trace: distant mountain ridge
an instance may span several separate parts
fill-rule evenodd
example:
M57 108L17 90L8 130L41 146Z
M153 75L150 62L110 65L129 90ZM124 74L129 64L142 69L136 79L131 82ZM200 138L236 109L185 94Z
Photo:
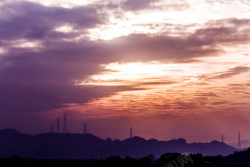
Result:
M69 133L65 134L57 133L48 133L33 135L22 134L13 129L0 130L0 157L10 157L16 155L25 158L30 157L44 159L92 159L90 158L100 159L112 156L119 156L123 158L127 156L134 158L139 158L144 157L150 154L154 154L157 158L162 154L169 152L188 153L186 154L197 153L201 153L204 155L228 155L238 150L233 147L217 141L213 141L209 143L187 143L186 140L181 138L168 141L159 141L155 139L146 140L143 138L137 136L123 140L124 141L107 139L105 140L99 138L91 134L73 134Z

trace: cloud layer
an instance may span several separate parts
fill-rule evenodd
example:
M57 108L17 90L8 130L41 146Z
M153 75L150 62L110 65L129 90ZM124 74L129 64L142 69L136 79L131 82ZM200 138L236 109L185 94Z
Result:
M232 78L237 79L243 76L248 76L249 68L248 62L237 60L243 58L247 60L250 58L240 53L231 57L228 47L232 50L238 47L246 48L250 41L249 28L250 18L230 18L208 21L203 24L181 25L166 22L160 23L150 23L140 24L140 20L136 24L142 26L146 25L154 29L158 27L168 27L168 29L162 29L155 33L132 33L109 40L95 40L91 39L92 30L99 30L104 27L117 26L112 20L119 19L123 21L127 19L127 12L135 13L147 10L163 10L155 4L164 2L144 0L136 1L127 0L121 3L95 4L65 8L58 6L45 6L38 3L22 1L3 4L0 9L0 110L2 119L18 113L36 113L53 111L63 109L72 110L79 109L79 106L85 105L84 112L96 110L100 115L109 114L113 116L118 113L127 117L145 112L151 113L152 117L178 115L185 110L197 113L201 106L206 106L206 111L213 110L242 111L241 104L246 104L245 100L250 98L248 94L243 92L248 92L247 86L248 82L244 80L239 81L244 90L235 84ZM160 64L174 64L178 68L168 69L167 72L172 71L168 78L148 78L148 80L135 80L134 83L121 86L108 85L77 85L82 81L94 75L105 73L109 74L104 65L112 63L129 63L132 62L141 62L145 63L156 62ZM230 91L232 95L237 91L237 95L241 100L232 103L233 95L219 100L224 91ZM184 68L185 64L189 64L193 69L189 71ZM155 92L148 93L147 90L152 90L152 85L155 85ZM199 66L217 64L212 67L197 67ZM160 86L167 86L164 90L156 89ZM146 92L144 96L139 96L142 91ZM223 84L219 83L221 79L226 80ZM221 56L228 57L220 61ZM114 104L109 101L118 100ZM175 74L182 79L176 79ZM165 91L168 97L161 93ZM122 99L115 99L118 95ZM129 108L136 109L136 113ZM126 12L121 15L121 11ZM171 87L173 91L167 89ZM169 3L173 6L177 5Z
M27 111L45 110L62 107L68 103L84 103L88 99L104 95L108 95L113 92L97 91L102 93L97 93L94 88L89 88L74 85L75 81L81 80L102 70L99 64L106 64L112 62L157 61L167 62L192 62L195 58L207 56L216 56L224 50L219 46L225 44L229 45L249 42L249 36L245 35L250 30L245 26L249 24L249 20L240 20L236 19L222 20L225 26L218 28L203 28L184 36L173 37L165 35L161 36L151 36L144 34L134 34L109 41L91 41L83 39L76 41L64 41L65 38L71 39L84 32L84 30L105 23L105 17L98 16L97 9L90 7L78 7L71 9L66 9L58 7L46 7L38 4L26 2L18 3L7 4L0 8L2 16L0 22L1 30L1 44L7 50L7 54L3 55L1 62L1 108L6 111L10 110ZM22 39L29 41L38 40L42 46L36 48L22 47L16 46L15 41ZM55 27L69 24L75 30L82 30L79 32L56 32ZM124 3L137 7L129 1ZM230 28L225 25L231 23ZM150 1L145 2L148 5ZM102 90L107 88L99 88Z

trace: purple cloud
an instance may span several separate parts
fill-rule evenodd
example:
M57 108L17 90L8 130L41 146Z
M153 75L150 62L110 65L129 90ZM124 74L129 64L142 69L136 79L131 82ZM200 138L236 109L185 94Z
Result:
M152 4L154 2L158 1L156 0L157 1L149 0L135 0L137 1L131 0L126 0L123 4L125 9L130 10L135 10L133 11L144 9L149 7L151 3Z
M126 0L126 1L121 4L121 5L124 10L135 11L151 9L160 9L165 10L163 9L174 10L181 10L189 8L189 6L188 2L184 0L180 0L175 2L173 2L170 4L165 4L162 6L155 6L154 3L159 1L161 0Z
M97 9L89 7L76 7L72 9L68 9L59 7L48 7L41 5L29 2L21 2L17 3L8 3L4 5L0 8L2 17L0 19L0 39L5 40L16 39L20 38L31 39L36 39L51 38L49 37L55 38L55 36L63 36L64 34L56 33L52 30L57 27L65 24L69 24L75 29L85 29L94 27L98 24L103 23L105 18L97 14Z
M133 34L115 39L110 41L90 41L86 39L68 42L60 39L67 38L71 39L81 34L73 32L65 33L55 32L53 29L61 25L70 24L75 29L83 30L97 26L105 23L105 16L100 16L94 7L79 7L71 9L67 9L58 7L47 7L33 3L23 2L17 3L7 4L1 7L1 14L4 14L0 21L0 45L5 47L8 51L0 60L0 109L2 113L8 113L46 111L61 108L70 103L84 103L92 99L111 95L119 91L130 90L135 90L134 86L120 86L107 87L103 86L95 87L80 86L75 85L75 81L80 81L91 75L99 73L105 70L99 65L115 62L151 61L174 62L192 62L196 57L213 56L218 55L222 50L218 48L218 44L227 43L240 43L250 41L248 36L242 36L238 28L247 24L247 20L241 21L233 19L234 27L211 28L201 29L184 37L158 36L151 37L145 34ZM39 40L41 43L41 48L22 48L12 45L7 45L6 42L19 39L32 40ZM149 5L151 1L143 1L145 6ZM161 83L152 83L148 82L147 84L163 84ZM127 5L133 1L126 1Z

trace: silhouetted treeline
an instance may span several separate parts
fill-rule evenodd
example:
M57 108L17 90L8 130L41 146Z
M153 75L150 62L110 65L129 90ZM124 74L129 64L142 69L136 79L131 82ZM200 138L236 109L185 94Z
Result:
M4 159L0 159L0 167L60 167L64 166L73 167L129 167L249 167L250 165L249 152L250 154L250 147L248 150L233 154L226 157L220 156L221 155L215 156L204 156L200 154L181 155L180 153L167 153L163 154L160 158L156 159L152 154L147 156L143 158L137 159L129 157L122 158L118 156L112 156L102 160L96 160L94 159L86 160L52 159L35 159L31 158L23 159L19 157L15 156L8 158Z

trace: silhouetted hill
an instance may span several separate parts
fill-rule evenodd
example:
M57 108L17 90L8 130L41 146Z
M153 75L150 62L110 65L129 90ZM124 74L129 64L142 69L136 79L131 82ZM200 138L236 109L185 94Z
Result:
M0 130L0 157L10 157L16 155L24 158L29 157L44 159L89 159L93 158L100 159L112 156L119 156L123 158L127 156L138 158L144 157L150 154L154 154L156 157L168 152L188 153L189 154L201 153L205 155L226 155L231 154L237 150L233 147L217 141L213 141L209 143L187 143L185 139L176 139L168 141L159 141L155 139L146 140L140 137L129 138L122 141L109 139L105 140L99 138L91 134L71 134L49 133L33 135L22 134L12 129L6 129L4 130Z

